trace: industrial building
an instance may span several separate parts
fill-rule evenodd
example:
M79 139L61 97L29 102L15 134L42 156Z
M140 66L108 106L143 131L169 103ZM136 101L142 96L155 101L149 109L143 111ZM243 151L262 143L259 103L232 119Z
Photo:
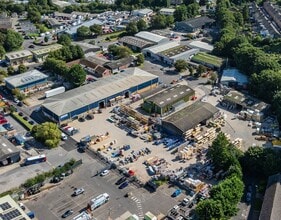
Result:
M234 68L230 68L228 69L224 69L222 73L222 75L220 79L220 83L223 85L231 87L239 87L243 88L247 86L248 82L249 81L247 76L239 71L238 69Z
M195 94L195 91L187 86L178 84L178 85L172 87L158 93L144 100L144 103L142 104L142 108L149 113L156 113L161 115L162 116L176 109L177 104L189 101Z
M265 193L263 200L262 206L259 218L259 220L272 220L279 219L281 214L280 204L281 200L281 173L279 173L269 177L268 180Z
M145 56L159 61L167 64L171 65L176 62L176 61L181 59L185 60L189 60L191 57L199 52L199 49L193 49L189 47L186 45L180 45L179 42L173 41L169 41L169 42L159 45L157 45L143 49L142 52Z
M15 201L10 195L7 195L0 198L0 219L5 220L29 220L31 219L23 210ZM32 214L34 215L33 212Z
M160 14L168 16L173 16L175 11L175 9L173 8L162 8L161 10L160 8L160 12L159 10Z
M170 41L169 40L167 37L160 36L160 35L145 31L142 31L140 32L136 34L135 33L135 37L148 41L153 42L155 44L162 44Z
M30 90L31 90L36 87L37 88L41 87L46 85L47 83L48 76L39 71L35 69L34 69L24 73L8 77L4 78L5 84L6 87L10 90L16 89L17 88L21 90L22 91L27 92Z
M185 31L191 33L193 33L211 25L211 24L215 22L215 20L210 18L206 16L201 16L203 17L192 18L185 21L176 22L175 25L175 30L181 31Z
M32 62L33 58L33 56L31 52L27 50L20 50L22 51L17 51L8 53L5 55L5 59L8 65L14 66L22 64L24 64Z
M126 36L119 39L119 42L123 44L123 45L128 47L134 51L139 52L143 49L154 45L154 43L153 42L144 40L136 37L130 36Z
M199 124L208 124L208 121L218 117L219 113L218 109L212 105L206 102L205 102L198 101L188 106L178 111L167 117L162 120L162 127L164 131L172 135L178 136L182 136L190 129L194 128Z
M227 106L227 107L231 107L239 110L243 110L243 111L239 113L243 113L246 119L261 122L265 117L268 113L268 111L270 107L270 105L255 98L237 91L231 90L233 91L230 91L224 96L223 101Z
M58 50L62 48L62 45L58 44L54 44L52 45L46 46L42 48L34 50L32 52L34 56L35 61L38 62L44 62L50 52Z
M202 52L211 53L213 51L214 47L214 46L208 43L200 41L191 41L193 42L189 43L189 47L198 49Z
M94 110L110 106L123 98L128 98L133 93L141 93L157 86L158 84L158 76L149 73L138 68L132 68L124 70L125 71L110 77L103 78L95 82L88 84L58 95L49 98L43 103L42 108L45 115L51 119L59 123L63 123L75 119L80 116L86 116L86 114L90 113Z
M8 140L4 137L0 137L0 166L11 164L20 161L20 151Z

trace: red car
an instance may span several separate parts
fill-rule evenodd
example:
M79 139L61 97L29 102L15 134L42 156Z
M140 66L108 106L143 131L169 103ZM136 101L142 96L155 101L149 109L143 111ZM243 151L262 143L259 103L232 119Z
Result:
M8 122L6 119L0 119L0 124L4 124Z

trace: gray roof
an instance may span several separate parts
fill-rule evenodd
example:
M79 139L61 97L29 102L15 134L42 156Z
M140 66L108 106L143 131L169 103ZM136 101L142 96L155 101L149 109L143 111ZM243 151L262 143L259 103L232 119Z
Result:
M263 201L262 207L259 219L262 220L273 220L280 219L281 214L281 210L280 206L281 202L281 173L277 174L269 177L267 187Z
M200 17L189 19L185 21L182 22L185 23L190 26L194 28L200 28L204 25L208 23L212 23L216 21L215 20L210 18L206 16L201 16L203 17Z
M149 41L156 43L159 43L163 41L168 41L169 39L165 37L149 32L145 31L142 31L140 32L136 34L135 33L135 37L136 37Z
M190 105L183 109L176 112L169 116L164 119L163 120L163 125L165 125L165 123L174 125L177 128L183 132L185 132L190 129L193 128L201 122L208 119L212 118L214 114L215 114L220 111L217 108L210 104L205 102L198 101Z
M77 88L61 94L48 98L42 105L58 116L60 116L69 113L75 110L91 104L123 91L140 84L158 78L158 77L152 74L142 70L138 68L129 68L123 72L109 77L103 78L95 82Z
M118 60L116 60L109 62L105 63L104 66L104 67L109 68L112 70L114 70L125 65L130 65L134 60L134 58L132 57L126 57Z
M37 80L47 79L48 77L48 76L39 71L35 69L31 70L24 73L8 77L5 78L5 82L9 83L10 84L14 87L18 87L31 83L39 81Z
M19 50L21 51L16 51L8 53L5 55L9 60L17 59L26 57L31 56L32 56L32 53L28 50Z
M177 85L175 86L174 86L158 93L146 99L147 102L152 102L156 105L160 107L163 107L175 102L175 101L185 97L193 95L195 93L194 90L189 87L185 85Z
M126 36L119 39L120 44L121 43L123 43L133 46L135 46L142 49L143 48L150 46L154 45L153 44L152 42L141 39L136 37L130 36Z
M266 103L252 97L248 95L241 93L237 91L231 91L226 95L224 96L224 100L227 101L240 105L245 108L255 111L256 110L260 111L264 111L268 109L270 106L270 105Z
M2 160L6 158L6 157L11 155L19 153L17 154L21 153L20 152L11 142L4 137L0 137L0 160Z
M179 42L175 41L169 41L163 44L153 46L143 49L144 52L148 51L155 54L168 50L169 50L176 47L180 46Z

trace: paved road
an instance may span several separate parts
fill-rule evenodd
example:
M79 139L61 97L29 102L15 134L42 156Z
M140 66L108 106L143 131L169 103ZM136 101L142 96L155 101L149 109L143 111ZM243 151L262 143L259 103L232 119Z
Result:
M93 212L94 217L99 220L109 219L107 218L115 219L127 211L137 214L141 219L147 211L152 211L154 214L165 213L178 202L170 196L174 188L164 188L154 193L150 193L142 188L137 188L133 185L130 185L124 189L120 190L114 183L122 176L116 172L111 170L109 175L104 177L96 176L96 173L104 168L104 164L94 159L90 159L82 164L74 173L74 174L63 181L61 185L47 192L44 192L39 195L37 199L26 202L26 206L37 214L38 219L60 219L60 216L67 210L72 208L75 212L73 216L84 210L88 202L94 197L102 193L107 192L110 196L110 201L106 204L100 207ZM71 197L71 195L75 189L82 187L85 189L85 193L76 197ZM127 192L131 192L132 196L128 198L123 197Z

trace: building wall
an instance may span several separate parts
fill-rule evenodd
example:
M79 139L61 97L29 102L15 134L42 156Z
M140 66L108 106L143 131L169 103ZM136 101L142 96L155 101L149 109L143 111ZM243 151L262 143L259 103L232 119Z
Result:
M20 159L20 152L17 152L13 153L1 156L0 160L0 164L3 165L7 165L15 163L20 161L21 157Z
M161 126L164 132L174 136L182 136L183 134L184 133L171 123L162 121L162 126Z
M7 82L6 83L6 87L10 90L12 90L16 88L20 89L21 91L28 92L28 90L33 88L37 86L38 87L45 85L47 81L47 79L42 79L40 80L39 80L35 82L29 83L16 87L15 87L11 84Z
M30 56L22 57L14 59L10 59L7 57L4 58L8 61L7 62L11 63L10 64L10 66L17 66L17 65L29 63L33 61L33 57L31 54Z

